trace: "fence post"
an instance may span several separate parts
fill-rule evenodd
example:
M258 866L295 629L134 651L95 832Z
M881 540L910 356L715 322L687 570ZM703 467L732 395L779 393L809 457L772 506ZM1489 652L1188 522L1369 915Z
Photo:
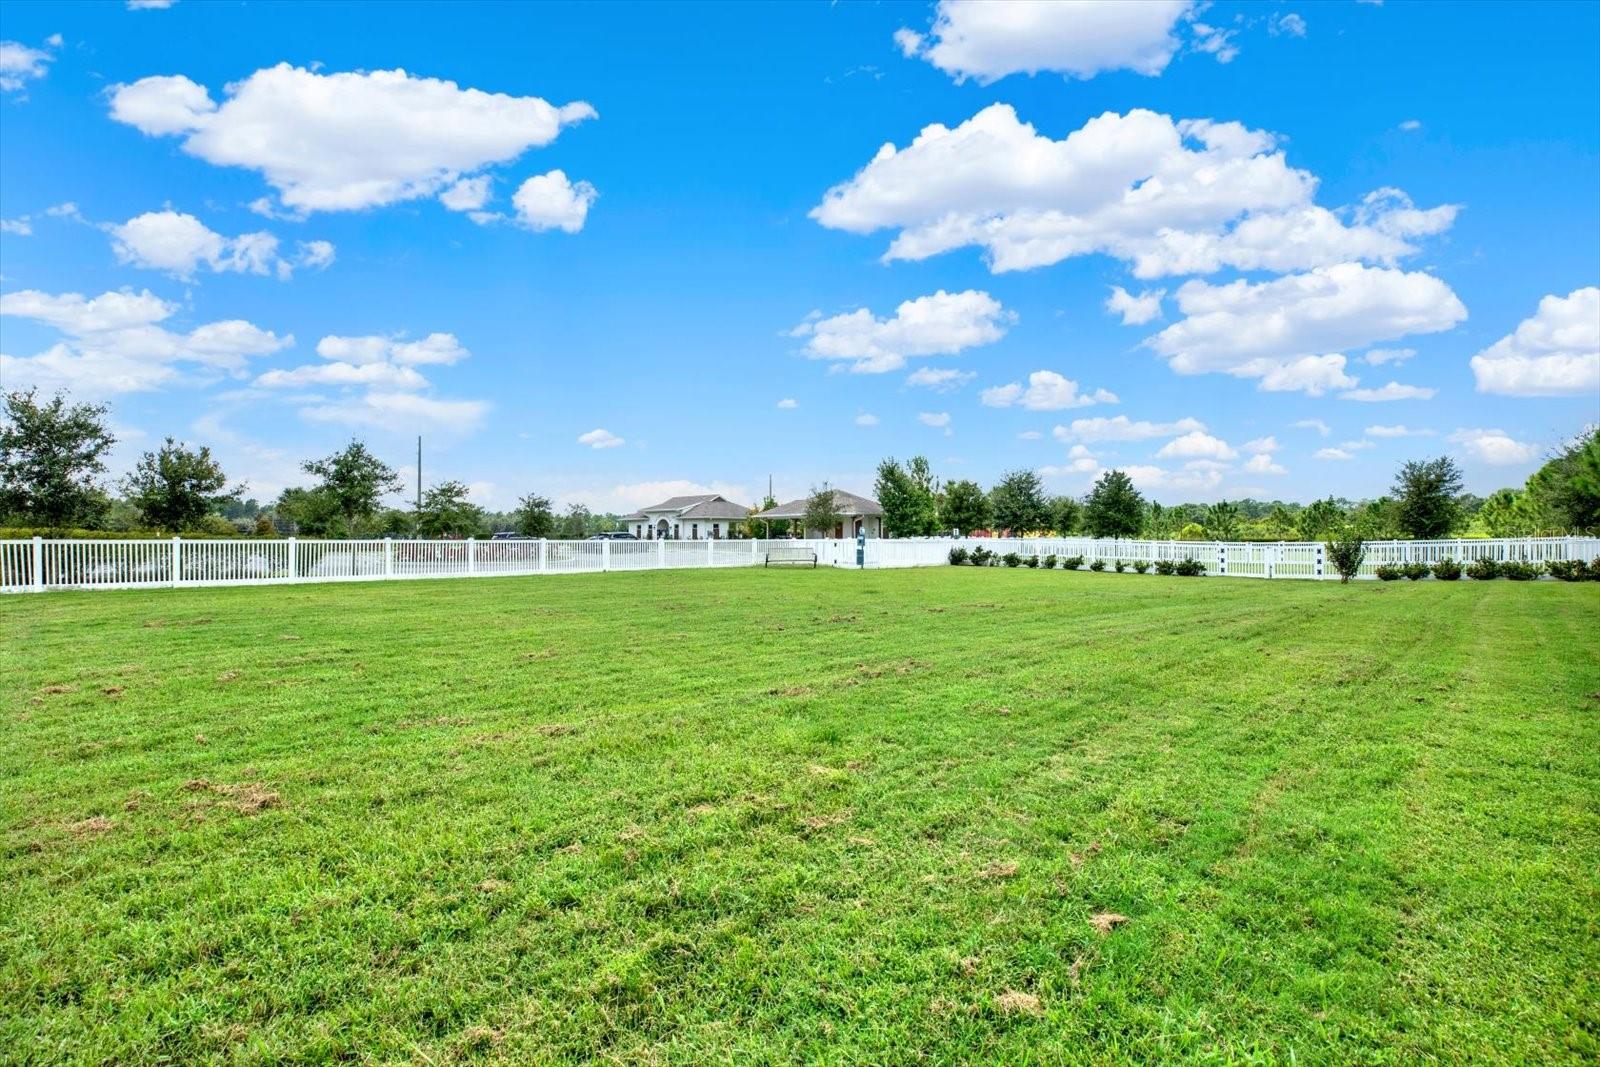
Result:
M538 558L538 573L545 573L547 568L547 548L548 540L545 538L540 538L537 548Z
M707 567L714 566L714 551L715 539L707 539Z
M384 571L385 577L392 577L393 573L393 541L392 537L386 536L384 539Z
M476 573L476 538L468 538L467 543L467 573L471 575Z
M753 566L759 558L759 542L755 538L751 538L751 561Z
M175 535L172 539L171 574L171 584L177 587L181 578L181 539Z
M1224 576L1227 574L1227 547L1225 543L1218 542L1218 557L1219 563L1218 570L1218 574Z
M602 572L609 572L610 540L605 540L601 542L602 552Z
M1325 548L1324 543L1319 541L1316 545L1315 552L1315 577L1319 579L1324 578L1325 552Z
M664 569L666 566L665 554L666 538L657 538L657 561L658 569Z
M32 585L34 591L42 592L45 588L43 568L43 550L42 537L36 535L32 539L31 557Z
M289 580L294 581L298 579L297 546L297 537L291 536L288 540L288 562Z

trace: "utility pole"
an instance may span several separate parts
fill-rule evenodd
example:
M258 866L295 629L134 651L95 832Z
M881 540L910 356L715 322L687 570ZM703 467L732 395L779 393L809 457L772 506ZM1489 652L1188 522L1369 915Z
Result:
M418 435L417 442L416 482L415 513L415 536L420 538L420 523L422 488L422 436Z

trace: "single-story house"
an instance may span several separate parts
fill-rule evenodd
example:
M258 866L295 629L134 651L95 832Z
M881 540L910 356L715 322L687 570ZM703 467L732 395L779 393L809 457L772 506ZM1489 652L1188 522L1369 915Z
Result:
M831 530L806 529L804 536L808 538L853 538L863 529L869 538L883 537L883 509L876 500L840 490L833 490L834 507L843 519ZM750 518L754 524L765 520L802 520L807 509L808 498L799 498L758 513Z
M730 501L721 495L707 494L674 497L620 519L627 530L642 540L668 539L703 540L723 539L730 536L735 525L745 523L750 517L750 508Z

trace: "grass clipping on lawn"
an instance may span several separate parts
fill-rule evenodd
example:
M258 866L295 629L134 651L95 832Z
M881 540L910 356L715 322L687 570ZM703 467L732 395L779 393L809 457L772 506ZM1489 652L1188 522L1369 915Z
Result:
M709 1063L1206 1061L1595 1062L1600 839L1600 586L1553 584L1219 582L1036 570L929 569L900 571L687 571L497 580L77 594L0 598L0 783L5 895L0 910L0 1047L18 1063L367 1060Z

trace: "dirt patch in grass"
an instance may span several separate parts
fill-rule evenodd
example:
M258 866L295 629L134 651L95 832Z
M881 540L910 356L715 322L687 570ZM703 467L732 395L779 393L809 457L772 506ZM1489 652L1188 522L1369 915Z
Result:
M787 687L767 689L767 695L779 697L796 697L813 695L815 691L811 686L791 686Z
M230 682L240 677L242 673L238 670L228 670L217 675L216 681L220 683Z
M75 692L77 688L75 685L62 683L47 685L41 688L40 692L47 695L60 695Z
M206 779L194 779L184 783L183 790L193 793L206 794L205 798L191 805L189 810L201 813L215 807L224 807L246 816L254 816L264 810L283 806L282 795L260 783L248 781L234 784L210 782Z
M576 733L579 729L574 725L562 723L549 723L538 725L533 728L533 732L541 736L550 737L563 736Z
M801 823L809 830L815 832L848 822L854 814L852 809L844 809L833 814L806 817L801 819Z
M978 873L980 878L992 880L1003 880L1013 878L1019 871L1019 863L994 861Z
M999 1014L1010 1016L1039 1017L1043 1015L1043 1009L1039 998L1033 994L1009 989L995 998L994 1005Z
M95 816L70 824L66 829L75 837L81 839L100 837L114 828L114 822L106 816Z
M114 698L119 698L125 693L125 687L118 685L110 685L102 688L101 692L106 696Z
M1117 927L1128 922L1128 917L1119 913L1107 911L1101 911L1093 914L1089 921L1096 931L1102 935L1108 934Z

